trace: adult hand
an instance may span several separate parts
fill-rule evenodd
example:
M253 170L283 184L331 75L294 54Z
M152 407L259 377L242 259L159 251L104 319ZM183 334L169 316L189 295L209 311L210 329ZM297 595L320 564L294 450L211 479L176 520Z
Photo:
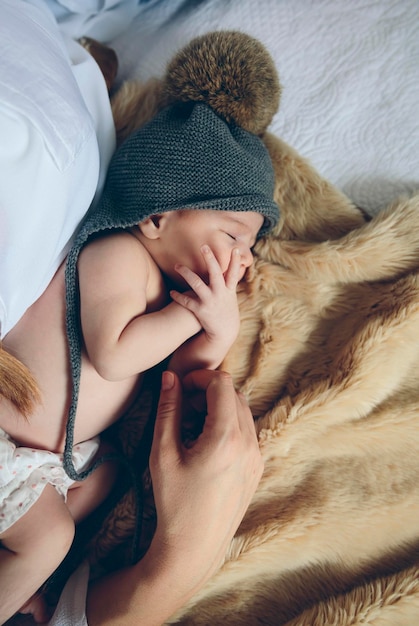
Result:
M198 590L222 563L227 549L247 509L261 477L263 468L252 415L244 397L236 392L230 374L218 371L200 370L189 373L183 381L183 390L177 376L171 372L164 372L150 461L157 514L157 527L151 548L165 561L171 558L174 569L182 563L182 581L193 590ZM207 413L201 434L193 443L186 446L181 438L184 399L198 394L205 395Z
M98 579L89 588L87 599L87 615L89 626L132 626L139 623L149 626L159 626L191 599L223 562L227 548L243 517L259 482L263 468L251 412L243 396L235 392L231 377L224 372L200 370L188 374L183 381L183 390L177 376L171 372L164 372L150 461L157 513L157 528L149 549L139 562ZM195 406L199 395L204 396L207 413L202 432L192 444L187 446L182 442L181 429L184 399L193 396Z

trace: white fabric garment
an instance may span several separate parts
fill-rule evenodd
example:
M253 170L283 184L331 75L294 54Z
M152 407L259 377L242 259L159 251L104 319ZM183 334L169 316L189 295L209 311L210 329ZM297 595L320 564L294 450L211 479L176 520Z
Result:
M41 0L1 0L0 41L0 338L8 332L43 291L66 255L75 229L94 198L99 195L115 145L115 133L106 85L97 64L83 48L60 33L52 15ZM87 565L74 585L68 584L75 604L66 604L61 625L85 626L85 600L89 570ZM81 612L78 622L76 604Z
M52 15L42 2L19 0L2 0L0 27L0 327L0 338L5 336L46 287L67 253L74 231L91 203L97 190L102 184L110 158L115 148L115 131L105 82L96 62L79 44L62 37Z
M47 626L88 626L86 615L86 600L90 569L87 561L84 561L68 580L61 595L60 599L52 618Z
M3 533L25 515L40 497L47 483L53 485L59 494L66 500L68 489L74 484L74 480L70 479L63 466L63 455L49 451L21 446L17 446L7 433L0 428L0 534ZM80 472L88 467L99 449L99 436L74 446L73 451L73 463L76 471Z
M154 5L162 1L167 4L166 0L44 0L53 12L59 24L62 31L73 37L89 36L104 42L108 42L112 39L126 30L134 18Z

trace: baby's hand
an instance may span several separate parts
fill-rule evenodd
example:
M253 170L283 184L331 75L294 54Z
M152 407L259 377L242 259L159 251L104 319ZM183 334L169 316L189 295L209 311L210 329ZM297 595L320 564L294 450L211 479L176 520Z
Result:
M228 269L224 277L218 262L208 245L204 245L201 250L206 264L209 280L207 285L202 278L186 266L179 266L175 268L191 288L191 291L180 293L176 291L170 291L171 297L179 304L193 313L197 318L210 342L222 343L227 350L237 338L240 321L236 290L240 275L240 253L238 249L233 249Z

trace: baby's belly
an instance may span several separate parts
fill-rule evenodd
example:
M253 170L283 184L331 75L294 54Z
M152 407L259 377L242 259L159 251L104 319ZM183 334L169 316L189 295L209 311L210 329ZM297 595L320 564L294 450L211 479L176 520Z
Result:
M90 364L85 362L82 366L79 397L74 430L74 444L78 443L96 436L120 418L133 401L140 388L141 377L137 376L123 381L109 382L100 377ZM32 415L27 420L17 411L13 404L4 398L0 398L0 428L6 431L19 445L58 452L64 451L69 401L69 393L63 389L61 393L48 394L40 405L36 406Z
M98 434L119 419L132 403L140 388L142 376L134 376L122 381L107 381L100 377L89 362L83 361L77 412L76 416L74 442L84 441Z

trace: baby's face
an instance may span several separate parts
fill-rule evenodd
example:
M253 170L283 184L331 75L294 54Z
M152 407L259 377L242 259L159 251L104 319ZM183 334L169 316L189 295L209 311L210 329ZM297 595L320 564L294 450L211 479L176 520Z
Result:
M165 234L164 258L159 264L161 268L174 282L183 286L180 277L173 269L176 263L185 265L206 280L207 272L201 250L202 246L206 244L210 247L216 258L224 274L227 270L230 262L233 249L237 248L240 252L241 262L241 279L253 260L252 248L256 241L258 233L263 224L264 217L256 212L224 211L199 209L169 212L165 214L170 222Z

